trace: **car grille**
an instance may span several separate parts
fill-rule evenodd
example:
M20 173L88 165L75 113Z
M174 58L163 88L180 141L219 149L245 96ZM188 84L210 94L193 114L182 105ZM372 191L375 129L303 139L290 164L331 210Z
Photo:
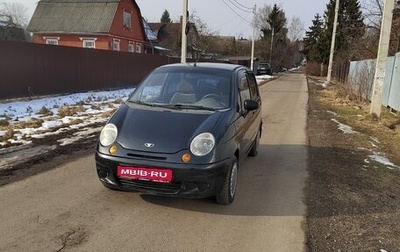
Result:
M143 155L138 154L128 153L126 154L130 157L139 158L149 159L160 160L165 160L168 158L164 157L154 156L149 155L145 155L141 154Z
M181 183L167 183L155 182L140 180L136 180L120 179L119 181L121 185L124 189L132 190L145 191L155 191L163 193L176 193L180 190L181 186Z

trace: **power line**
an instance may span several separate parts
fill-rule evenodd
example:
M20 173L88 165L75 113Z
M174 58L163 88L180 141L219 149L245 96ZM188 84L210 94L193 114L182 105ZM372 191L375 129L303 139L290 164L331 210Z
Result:
M233 0L228 0L231 4L241 11L244 12L246 12L251 13L252 11L244 9L242 9L244 8L237 5L238 4L232 1ZM248 7L243 7L245 8L246 8Z
M221 0L227 7L239 17L245 21L246 22L251 24L251 22L250 22L244 18L238 13L230 6L224 1L226 0ZM247 12L249 11L244 11Z
M242 4L236 0L233 1L235 2L242 7L250 11L253 11L253 8L250 8Z

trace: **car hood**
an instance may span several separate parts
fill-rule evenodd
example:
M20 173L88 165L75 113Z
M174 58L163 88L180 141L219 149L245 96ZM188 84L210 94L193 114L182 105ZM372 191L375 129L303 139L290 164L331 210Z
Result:
M215 111L198 111L176 110L158 108L123 104L117 111L110 121L116 125L118 129L118 136L116 141L124 148L137 151L141 151L161 153L175 153L184 149L188 149L191 141L197 134L204 132L211 132L220 117L221 112Z

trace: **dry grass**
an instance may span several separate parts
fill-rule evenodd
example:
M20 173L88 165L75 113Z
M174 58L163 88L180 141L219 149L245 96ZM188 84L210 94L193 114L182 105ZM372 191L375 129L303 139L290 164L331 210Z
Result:
M32 118L27 121L21 122L17 124L16 124L13 126L17 129L30 128L37 128L41 127L44 121L45 120L34 118Z
M7 127L9 124L9 120L5 119L0 119L0 127Z
M380 119L370 113L370 103L368 102L357 100L350 100L343 91L341 84L336 84L325 89L318 98L323 103L339 116L342 122L353 127L354 129L367 135L376 137L380 140L381 146L389 158L398 163L400 162L400 119L398 114L391 113L389 109L382 107Z
M110 111L106 112L105 112L101 114L101 117L106 118L108 118L112 116L116 110L116 108Z
M8 126L5 131L5 134L2 136L0 136L0 140L6 140L11 139L14 135L15 131L14 133L14 127L10 126Z
M70 125L74 125L79 124L85 122L81 119L77 118L72 120L69 122Z
M87 110L81 105L77 106L61 106L59 109L59 115L60 117L71 116L78 114L80 112L84 112Z
M44 106L39 110L38 114L42 115L43 116L52 116L54 113Z

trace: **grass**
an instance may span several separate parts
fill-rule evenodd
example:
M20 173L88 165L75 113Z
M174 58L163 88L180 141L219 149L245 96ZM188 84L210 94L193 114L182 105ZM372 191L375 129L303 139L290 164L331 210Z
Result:
M30 128L37 128L41 127L44 121L45 120L34 118L32 118L28 120L15 125L14 127L17 129Z
M400 163L400 119L398 114L394 114L388 108L382 107L380 119L375 115L370 114L370 103L368 102L357 99L350 100L349 98L343 90L342 84L337 84L330 86L322 92L322 96L318 97L319 100L330 108L330 110L336 113L340 117L340 121L352 127L357 131L368 135L377 137L381 143L381 145L388 157L396 163Z
M9 124L9 120L5 119L0 119L0 127L7 127Z
M73 116L79 113L80 112L84 112L87 110L82 106L84 105L80 105L76 106L61 106L59 109L59 115L60 117Z
M43 116L52 116L54 113L44 106L39 110L38 114L42 115Z

